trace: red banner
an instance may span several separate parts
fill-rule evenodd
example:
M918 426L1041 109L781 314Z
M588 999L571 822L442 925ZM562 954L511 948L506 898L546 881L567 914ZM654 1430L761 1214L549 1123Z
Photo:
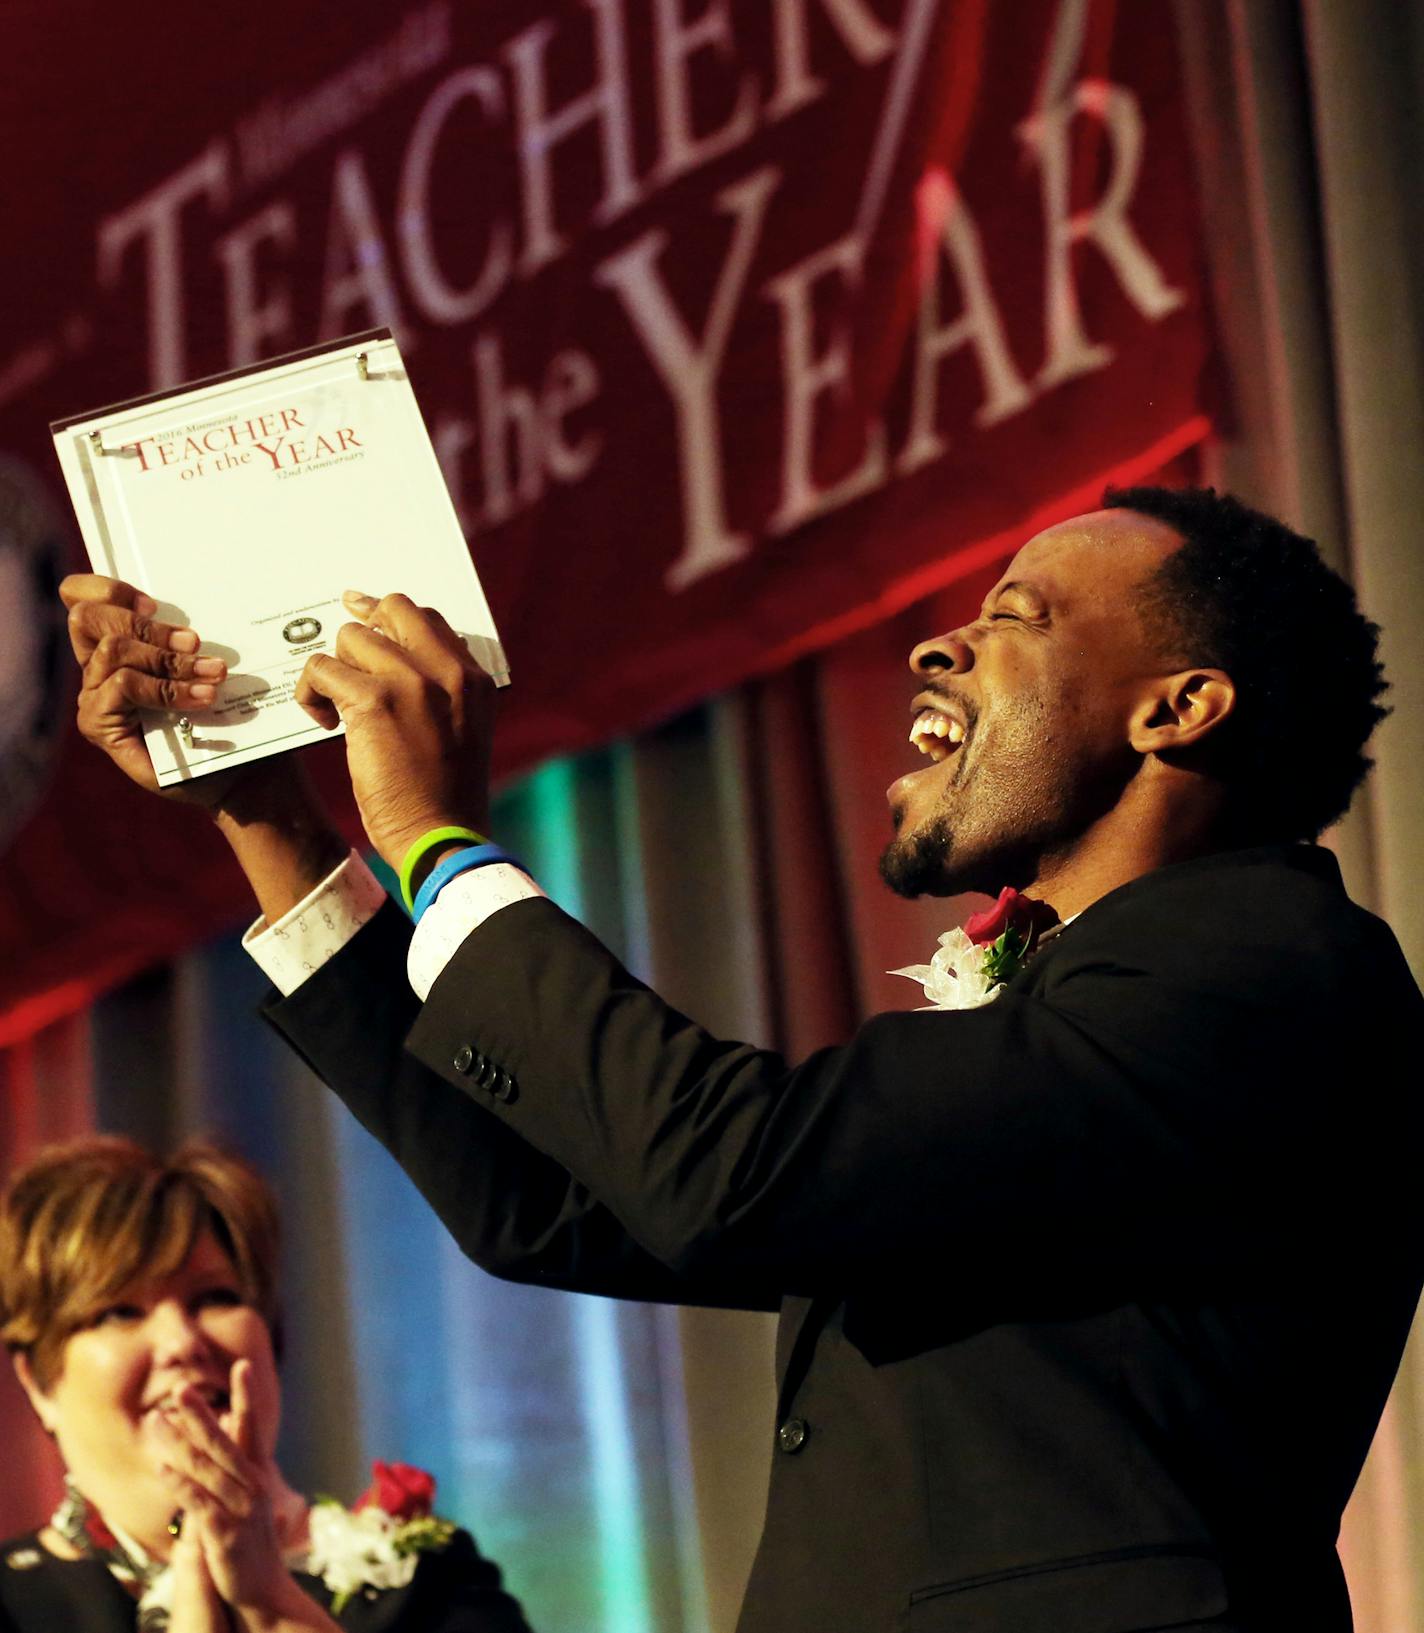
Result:
M242 896L216 852L183 814L140 798L73 742L53 743L74 690L47 586L74 559L45 428L49 419L382 323L396 330L513 665L499 751L504 771L626 731L867 623L1007 551L1039 521L1091 501L1104 475L1145 474L1204 436L1207 330L1187 134L1169 17L1159 8L1082 0L435 0L400 11L366 0L311 25L276 0L143 16L99 6L8 0L1 123L9 156L0 379L0 604L7 635L0 740L0 940L7 953L0 1009L168 950L230 916ZM151 907L153 870L192 882L181 923Z

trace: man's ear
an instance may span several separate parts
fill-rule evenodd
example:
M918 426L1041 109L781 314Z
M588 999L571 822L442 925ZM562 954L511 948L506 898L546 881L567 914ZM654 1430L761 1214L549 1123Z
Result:
M38 1385L28 1356L22 1352L15 1352L12 1357L14 1369L19 1382L36 1413L45 1431L52 1435L55 1431L55 1407L48 1395Z
M1235 685L1225 671L1214 669L1192 669L1160 678L1134 711L1130 725L1129 743L1138 753L1169 753L1199 745L1232 714L1235 704Z

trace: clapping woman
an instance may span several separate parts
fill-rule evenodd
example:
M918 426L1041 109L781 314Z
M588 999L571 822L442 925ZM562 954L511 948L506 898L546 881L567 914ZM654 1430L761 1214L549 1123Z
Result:
M165 1162L127 1140L97 1138L47 1150L12 1178L0 1203L0 1328L22 1385L65 1462L65 1496L47 1525L0 1546L0 1630L32 1633L129 1633L136 1628L182 1633L328 1633L343 1627L426 1633L529 1633L521 1611L467 1534L428 1513L433 1484L417 1471L378 1465L382 1477L359 1511L309 1502L286 1482L273 1458L281 1410L275 1275L278 1225L272 1194L251 1167L207 1144L190 1143Z

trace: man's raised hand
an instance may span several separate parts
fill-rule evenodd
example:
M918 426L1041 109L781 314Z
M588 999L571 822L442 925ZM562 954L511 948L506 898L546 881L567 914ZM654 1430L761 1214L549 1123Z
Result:
M72 574L62 581L59 594L67 608L71 643L82 673L77 720L83 737L107 754L132 780L153 791L159 786L144 740L140 708L198 713L211 707L227 667L222 659L197 655L200 638L195 631L156 620L157 603L149 595L124 582L94 574ZM207 803L220 793L223 783L182 784L185 797Z
M411 843L433 828L454 824L483 829L487 819L489 761L495 687L443 616L397 593L378 600L360 592L348 592L343 602L359 623L345 625L338 633L334 654L309 657L296 689L296 700L324 727L345 723L351 781L367 835L389 864L398 868Z

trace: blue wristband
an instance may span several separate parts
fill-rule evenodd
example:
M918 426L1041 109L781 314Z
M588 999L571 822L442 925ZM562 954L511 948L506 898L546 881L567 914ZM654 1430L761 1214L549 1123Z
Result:
M462 848L447 855L434 867L417 892L412 907L413 919L417 924L446 883L463 872L501 861L523 869L523 863L497 844L485 843L477 846Z

